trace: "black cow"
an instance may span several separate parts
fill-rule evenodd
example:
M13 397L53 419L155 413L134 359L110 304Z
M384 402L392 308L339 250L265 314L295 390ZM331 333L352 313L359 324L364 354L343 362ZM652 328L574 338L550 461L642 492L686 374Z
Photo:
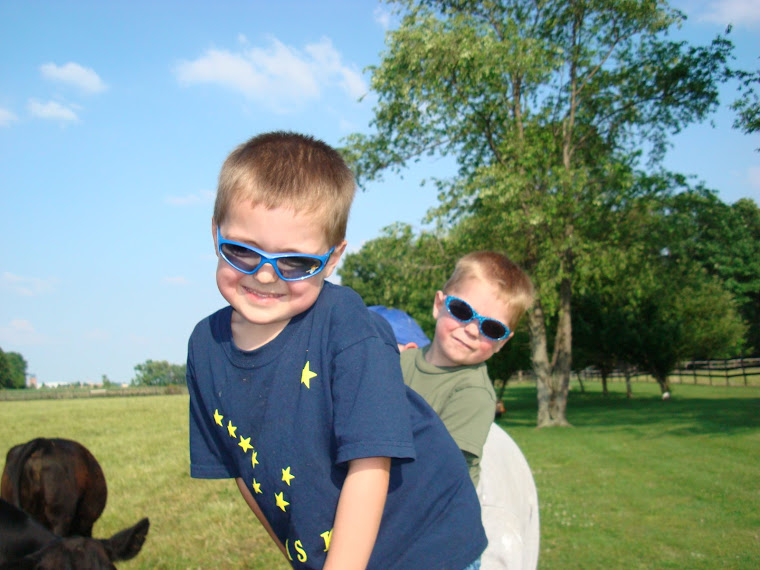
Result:
M107 488L103 471L94 456L80 443L65 439L37 438L26 443L14 446L8 452L0 486L0 497L25 511L58 536L78 535L91 538L93 525L105 508L107 497Z
M38 569L43 570L108 570L115 569L113 562L131 559L139 553L146 538L149 528L149 519L145 518L132 527L119 532L108 539L95 539L87 537L58 537L22 510L0 498L0 570Z

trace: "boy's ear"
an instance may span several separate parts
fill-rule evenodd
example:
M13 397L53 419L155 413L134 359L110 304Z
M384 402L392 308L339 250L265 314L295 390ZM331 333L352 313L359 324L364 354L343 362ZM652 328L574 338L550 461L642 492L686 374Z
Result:
M324 275L324 280L330 277L345 251L348 242L344 239L341 243L336 246L334 250L323 271Z
M444 292L440 290L436 292L433 308L433 316L436 321L445 309L444 304L446 296Z

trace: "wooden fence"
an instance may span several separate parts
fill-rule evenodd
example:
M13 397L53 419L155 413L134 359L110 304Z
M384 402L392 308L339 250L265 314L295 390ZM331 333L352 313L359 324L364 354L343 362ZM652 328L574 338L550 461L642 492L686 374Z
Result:
M671 383L682 384L694 384L736 386L760 386L760 357L740 358L720 360L697 360L683 363L669 375L668 379ZM591 367L575 372L578 378L583 381L588 380L593 381L601 379L601 374L598 369ZM651 382L655 380L647 373L632 368L629 373L633 382ZM615 370L607 377L611 381L618 381L625 378L626 374L623 370Z

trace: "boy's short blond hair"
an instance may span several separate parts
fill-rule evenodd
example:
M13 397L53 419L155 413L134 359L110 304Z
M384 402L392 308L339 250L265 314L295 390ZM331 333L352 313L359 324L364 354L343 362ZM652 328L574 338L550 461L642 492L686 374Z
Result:
M468 254L459 259L451 276L444 286L442 292L449 294L464 282L470 279L477 279L488 282L496 287L500 299L505 303L509 310L511 321L507 324L513 331L527 309L532 305L534 297L534 289L531 281L527 274L515 263L505 255L491 251L476 251Z
M219 225L224 221L230 208L241 202L271 208L284 207L299 213L316 213L320 215L329 245L336 245L344 240L349 213L356 187L353 174L337 151L325 143L310 136L289 132L276 131L259 135L234 149L225 161L220 172L213 217L215 223Z

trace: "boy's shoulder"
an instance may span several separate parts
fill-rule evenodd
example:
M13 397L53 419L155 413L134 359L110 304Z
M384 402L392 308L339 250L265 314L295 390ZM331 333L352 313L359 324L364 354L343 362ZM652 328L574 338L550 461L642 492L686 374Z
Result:
M342 344L357 342L370 336L378 336L385 342L395 347L395 342L392 331L385 321L367 308L359 294L348 287L326 282L314 307L314 319L332 336Z
M427 378L439 384L444 381L450 388L459 390L468 387L485 389L486 391L495 395L485 362L472 365L466 365L442 368L430 363L425 359L426 348L417 348L404 351L401 355L401 366L405 381L408 385L415 378Z

